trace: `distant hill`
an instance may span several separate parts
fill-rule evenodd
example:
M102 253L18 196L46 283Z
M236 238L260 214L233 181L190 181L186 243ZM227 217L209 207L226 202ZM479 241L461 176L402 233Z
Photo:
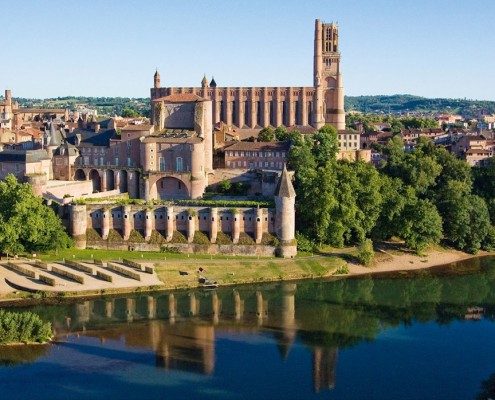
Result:
M473 117L477 117L481 114L490 114L495 113L495 101L490 101L459 99L437 98L428 98L406 94L404 95L393 95L387 96L383 95L369 96L345 96L345 107L346 111L355 111L371 113L387 113L400 114L409 112L428 113L448 112L462 115L469 118Z
M495 114L495 101L439 98L426 98L418 96L404 94L387 96L383 95L369 96L345 96L345 111L355 111L371 113L400 114L411 112L429 114L444 112L459 114L469 118L474 118L482 114ZM143 115L149 116L150 112L149 98L98 97L71 96L47 99L38 99L16 98L22 107L41 107L66 108L74 109L79 103L98 110L98 114L104 116L120 115L124 108L129 108L137 111Z

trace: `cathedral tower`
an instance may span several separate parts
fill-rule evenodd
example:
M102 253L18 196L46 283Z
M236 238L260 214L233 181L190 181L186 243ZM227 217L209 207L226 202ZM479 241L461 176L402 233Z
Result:
M339 39L338 25L334 23L328 24L316 19L315 24L314 55L314 73L315 101L314 119L313 124L318 128L322 126L326 123L332 124L339 130L345 129L344 94L342 75L340 71L340 62Z

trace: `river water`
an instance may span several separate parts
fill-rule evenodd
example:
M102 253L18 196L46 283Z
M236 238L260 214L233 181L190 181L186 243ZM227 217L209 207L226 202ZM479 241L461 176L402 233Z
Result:
M6 399L198 399L202 398L227 399L480 399L495 397L495 257L457 263L443 269L375 277L248 286L207 291L161 292L63 303L59 305L30 307L44 318L53 322L58 342L45 346L0 348L0 395Z

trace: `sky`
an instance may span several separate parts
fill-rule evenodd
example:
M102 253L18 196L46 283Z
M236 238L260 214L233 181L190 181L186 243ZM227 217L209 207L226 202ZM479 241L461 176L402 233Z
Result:
M0 90L11 88L14 96L44 98L72 95L101 96L148 97L156 67L161 75L162 86L199 86L204 73L209 79L213 75L219 86L312 86L314 18L338 22L340 27L340 45L345 92L349 95L410 94L430 97L444 97L495 100L495 0L179 0L95 0L91 1L55 0L0 0L0 21L2 29L0 72Z

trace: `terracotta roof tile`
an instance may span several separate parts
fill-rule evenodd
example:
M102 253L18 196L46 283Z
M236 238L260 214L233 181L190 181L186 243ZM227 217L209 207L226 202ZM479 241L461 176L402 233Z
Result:
M176 93L178 94L167 95L169 96L162 97L155 99L153 99L153 102L157 102L162 101L171 103L190 102L196 102L203 101L207 100L195 94L189 93Z

